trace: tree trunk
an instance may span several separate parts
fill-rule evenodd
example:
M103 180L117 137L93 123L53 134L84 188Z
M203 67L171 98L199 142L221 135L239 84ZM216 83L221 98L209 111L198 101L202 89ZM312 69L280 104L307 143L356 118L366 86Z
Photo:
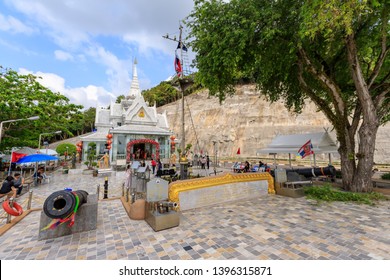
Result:
M354 176L356 169L355 163L353 157L354 159L354 154L352 150L346 149L343 150L339 149L339 151L341 162L341 169L342 181L343 189L349 191L351 190L351 188Z
M360 141L359 146L359 150L356 156L357 156L358 162L351 187L351 191L358 192L370 192L373 190L372 181L372 171L374 163L375 144L378 127L375 123L371 124L368 124L364 122L360 128L358 133Z
M339 142L344 144L340 145L339 152L341 160L341 167L343 189L348 191L359 192L371 192L373 188L372 183L372 172L374 161L375 144L378 127L379 126L375 123L368 124L364 121L358 132L359 139L358 144L358 153L355 154L355 141L352 136L348 137L349 133L345 133L342 138L338 137Z

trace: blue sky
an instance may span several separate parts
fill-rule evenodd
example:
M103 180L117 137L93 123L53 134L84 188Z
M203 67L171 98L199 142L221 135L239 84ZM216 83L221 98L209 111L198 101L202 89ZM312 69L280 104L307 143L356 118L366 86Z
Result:
M171 37L179 35L179 23L191 12L193 5L193 0L30 0L0 0L0 65L6 68L11 68L22 73L31 73L43 78L41 83L56 92L60 92L69 98L72 103L84 105L85 108L109 105L110 100L115 100L117 96L128 93L130 87L132 72L132 62L136 57L138 61L137 69L141 90L148 89L175 74L173 63L177 44L161 37L168 33Z

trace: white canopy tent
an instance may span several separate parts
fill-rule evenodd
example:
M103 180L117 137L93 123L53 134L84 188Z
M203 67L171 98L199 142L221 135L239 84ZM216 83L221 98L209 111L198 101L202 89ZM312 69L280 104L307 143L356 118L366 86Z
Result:
M328 132L322 132L303 134L279 135L274 138L267 148L261 149L257 151L257 154L273 154L275 159L276 154L289 154L289 163L291 167L291 154L297 154L298 150L310 139L312 144L314 153L313 157L314 161L314 165L316 165L316 161L315 154L329 153L329 164L331 164L331 153L338 153L338 148L335 142L330 136Z
M55 150L51 149L41 149L40 148L39 153L44 154L55 156L59 155L58 154Z

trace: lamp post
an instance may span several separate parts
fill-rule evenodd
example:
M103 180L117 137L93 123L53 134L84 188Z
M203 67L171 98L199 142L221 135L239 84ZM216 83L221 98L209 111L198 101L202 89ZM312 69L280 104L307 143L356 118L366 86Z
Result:
M39 141L38 150L40 150L41 144L41 136L44 135L59 134L63 132L61 131L55 131L57 132L42 133L39 135Z
M39 118L39 116L33 116L33 117L18 119L3 121L0 124L0 144L2 139L2 134L3 124L6 123L11 123L26 120L38 120ZM10 175L12 166L13 148L11 152L10 164L9 168L8 175Z
M217 147L216 145L217 141L215 140L211 141L213 142L214 150L214 175L218 174L217 173L216 169L217 161Z
M33 116L33 117L18 119L9 120L5 121L2 121L0 125L0 143L2 139L2 134L3 124L6 123L10 123L26 120L38 120L39 118L39 116Z

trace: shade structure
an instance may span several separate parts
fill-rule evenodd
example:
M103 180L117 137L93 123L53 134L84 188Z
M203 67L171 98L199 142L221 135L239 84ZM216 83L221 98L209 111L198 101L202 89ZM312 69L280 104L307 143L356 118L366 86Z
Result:
M58 160L59 158L54 156L43 154L31 154L33 155L28 155L18 160L17 163L25 163L38 162L45 161Z

